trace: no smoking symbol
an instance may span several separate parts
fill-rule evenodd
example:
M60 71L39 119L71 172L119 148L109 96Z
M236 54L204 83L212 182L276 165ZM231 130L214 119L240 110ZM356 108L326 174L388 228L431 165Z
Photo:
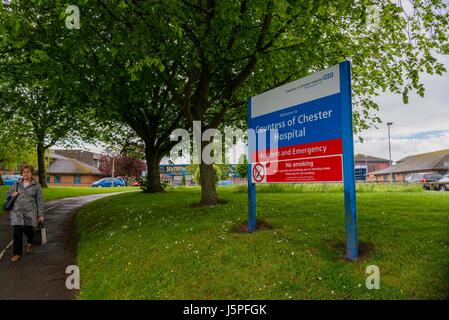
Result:
M253 179L257 182L262 182L265 176L265 170L263 165L259 163L253 167L253 171L252 173Z

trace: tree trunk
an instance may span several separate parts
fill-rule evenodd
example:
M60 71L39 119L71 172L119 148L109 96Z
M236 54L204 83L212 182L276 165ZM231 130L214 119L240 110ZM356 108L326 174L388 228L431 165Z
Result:
M145 153L147 165L147 175L146 184L144 187L144 192L151 193L156 193L164 191L161 185L160 176L160 171L159 167L161 159L158 152L146 148Z
M44 144L42 143L38 143L37 149L38 167L38 172L39 182L42 188L48 188L46 176L45 159L45 151Z
M200 205L214 205L219 203L219 197L216 189L214 169L212 164L200 163L200 170L201 192L201 200Z

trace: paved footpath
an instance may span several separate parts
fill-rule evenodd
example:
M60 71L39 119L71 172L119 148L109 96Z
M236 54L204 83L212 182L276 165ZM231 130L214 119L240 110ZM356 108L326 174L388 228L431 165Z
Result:
M0 217L0 300L15 299L15 300L46 299L65 300L74 298L77 291L66 289L65 282L68 275L65 272L67 266L75 264L76 258L77 240L74 225L74 215L80 208L88 203L98 199L123 193L110 193L103 194L61 199L46 202L44 206L46 218L45 224L48 235L48 243L43 246L36 246L31 254L27 254L24 246L24 253L20 261L15 263L9 262L12 255L12 229L8 213Z

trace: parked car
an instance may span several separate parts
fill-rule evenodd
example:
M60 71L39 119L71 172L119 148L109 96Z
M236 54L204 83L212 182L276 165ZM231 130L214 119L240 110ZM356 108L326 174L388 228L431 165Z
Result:
M438 190L443 191L449 191L449 174L445 174L438 182L438 186L437 184Z
M409 175L404 181L408 183L421 183L436 182L440 180L443 176L441 174L435 173L416 173Z
M94 182L91 185L91 187L111 187L112 185L112 177L107 177ZM114 178L114 186L123 187L125 186L125 184L123 180L119 178Z
M116 177L119 179L123 182L124 186L128 185L127 184L127 182L125 177Z
M421 181L423 184L423 188L426 190L439 190L440 186L438 183L439 181L443 176L440 174L425 174L422 179Z
M134 181L134 183L133 181L131 185L134 187L140 187L141 185L140 181Z
M1 177L4 183L4 185L9 186L13 185L14 183L20 179L21 179L21 176L19 175L5 175Z

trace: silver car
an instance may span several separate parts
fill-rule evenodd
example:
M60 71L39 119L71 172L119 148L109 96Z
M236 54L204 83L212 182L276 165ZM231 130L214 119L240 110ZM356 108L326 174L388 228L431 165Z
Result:
M439 190L442 191L449 191L449 173L447 174L446 174L438 181L439 183Z

